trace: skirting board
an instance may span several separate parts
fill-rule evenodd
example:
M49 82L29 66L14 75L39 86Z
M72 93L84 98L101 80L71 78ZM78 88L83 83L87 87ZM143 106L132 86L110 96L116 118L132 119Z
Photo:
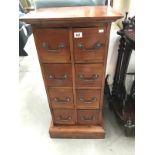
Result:
M90 138L103 139L105 136L105 132L102 126L53 126L52 122L49 130L49 133L51 138Z

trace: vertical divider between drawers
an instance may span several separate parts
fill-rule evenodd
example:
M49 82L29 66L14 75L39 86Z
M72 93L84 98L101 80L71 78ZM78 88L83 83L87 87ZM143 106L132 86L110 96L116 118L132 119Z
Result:
M75 124L77 124L77 112L76 101L76 97L75 82L75 64L74 59L73 44L72 30L71 26L69 29L69 39L70 45L71 59L72 69L72 73L73 87L73 96L74 104L75 110L74 108L75 112Z

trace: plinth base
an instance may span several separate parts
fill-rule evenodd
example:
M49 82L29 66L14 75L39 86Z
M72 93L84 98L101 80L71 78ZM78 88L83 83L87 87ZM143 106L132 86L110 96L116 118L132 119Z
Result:
M105 136L105 132L103 128L104 127L98 126L53 126L52 122L49 130L49 133L51 138L94 138L103 139Z

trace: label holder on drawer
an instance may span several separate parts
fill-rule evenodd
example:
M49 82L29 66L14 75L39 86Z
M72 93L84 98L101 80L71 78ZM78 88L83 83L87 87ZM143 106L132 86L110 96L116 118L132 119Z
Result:
M81 32L74 32L74 38L82 38L83 37L83 33Z

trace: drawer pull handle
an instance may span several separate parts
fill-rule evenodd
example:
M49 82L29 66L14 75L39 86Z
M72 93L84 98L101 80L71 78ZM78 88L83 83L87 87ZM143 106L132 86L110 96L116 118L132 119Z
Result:
M67 103L71 100L70 97L65 97L64 101L63 99L62 101L59 97L55 97L53 100L58 103Z
M95 116L93 115L90 117L86 116L88 117L84 116L82 116L81 119L85 121L91 121L95 120Z
M65 74L61 77L57 77L54 75L49 75L49 79L58 80L66 80L68 78L67 74Z
M98 49L99 49L104 46L104 44L99 42L98 42L94 44L92 48L85 48L84 44L83 43L79 43L78 46L79 49L86 52L93 52Z
M84 97L80 97L80 101L86 103L86 104L90 104L97 101L97 99L98 98L94 97L90 100L85 100Z
M48 50L46 51L53 52L57 53L61 51L62 48L63 50L66 46L65 43L61 42L61 44L60 42L57 49L54 49L50 48L48 43L47 42L43 42L42 47L46 49Z
M72 119L72 117L70 116L67 117L59 116L59 120L62 121L68 121Z
M96 81L94 80L98 79L99 75L98 74L94 74L90 77L86 77L82 74L79 75L80 80L89 81Z

